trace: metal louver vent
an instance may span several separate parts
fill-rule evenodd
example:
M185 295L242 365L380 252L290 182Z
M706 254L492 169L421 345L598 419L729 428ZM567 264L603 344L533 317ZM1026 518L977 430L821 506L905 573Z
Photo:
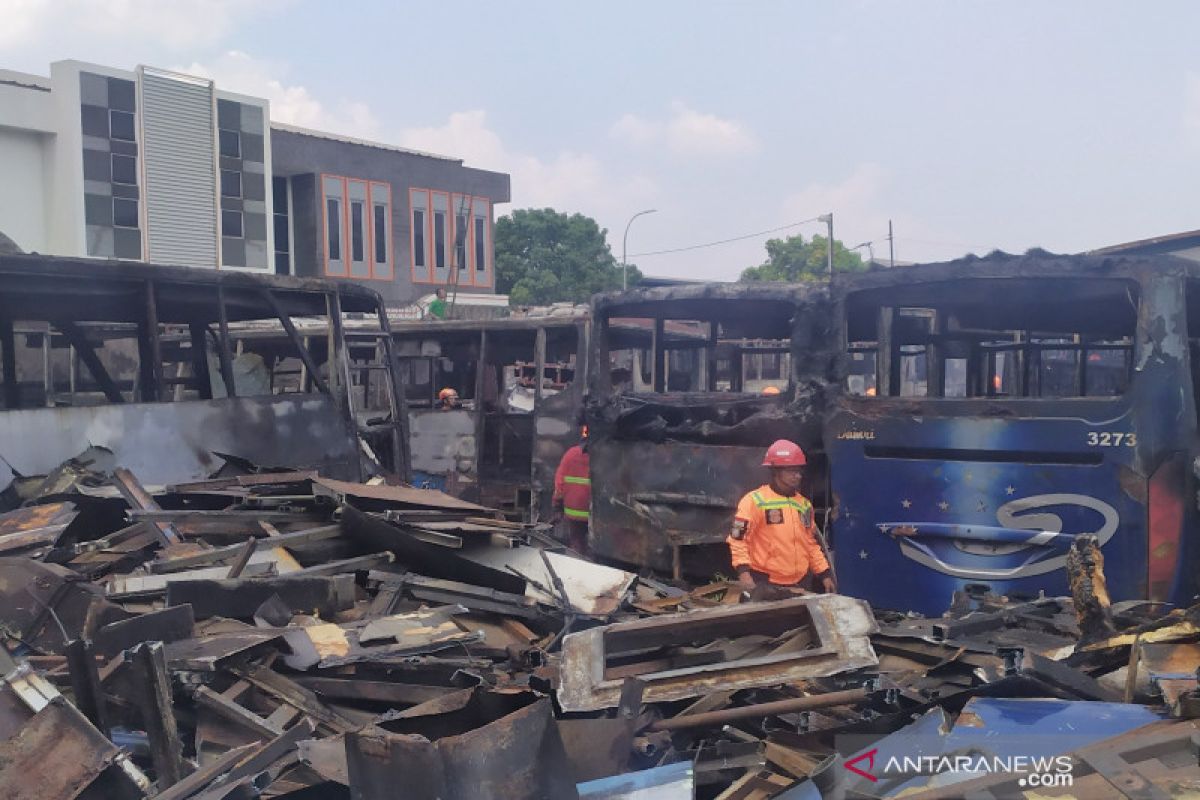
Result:
M143 156L148 250L147 259L158 263L215 268L218 262L218 251L213 82L142 67L139 71L143 132Z

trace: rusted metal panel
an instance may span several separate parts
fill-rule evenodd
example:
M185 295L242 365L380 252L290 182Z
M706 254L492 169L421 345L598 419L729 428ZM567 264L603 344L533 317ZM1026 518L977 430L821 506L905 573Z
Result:
M83 580L79 574L60 566L19 558L0 558L0 629L39 651L47 653L62 653L71 639L92 638L101 626L127 618L131 614L105 600L99 587Z
M431 718L414 709L382 724L384 728L369 729L346 736L348 773L352 797L358 800L391 800L400 784L405 787L405 796L418 800L472 800L483 797L505 800L539 800L543 798L576 798L575 782L548 699L544 698L530 703L524 698L474 692L467 703L444 714L440 708Z
M54 544L78 514L73 503L63 502L32 506L0 514L0 553L11 554L37 547L45 547Z
M378 485L371 485L341 481L322 477L313 481L315 486L324 488L340 497L347 497L359 500L378 501L393 506L397 504L406 506L443 509L454 511L469 511L483 514L489 511L486 507L466 502L438 491L400 486Z
M731 528L733 512L743 494L767 482L761 447L714 446L668 442L620 441L595 436L590 445L592 489L591 543L595 551L623 562L670 572L673 565L673 546L722 545ZM711 549L708 563L718 568L728 561L728 549ZM711 499L703 503L677 497L680 487L687 487L688 492Z
M589 711L615 706L619 701L622 680L604 677L609 661L621 653L634 653L672 645L759 634L776 637L794 631L807 631L812 647L756 658L731 660L637 675L645 684L644 698L648 703L675 700L721 691L789 683L809 678L831 675L879 663L868 637L878 629L867 603L840 595L821 595L774 602L706 609L596 628L564 636L558 700L564 711Z
M5 797L11 800L69 800L78 796L109 767L120 751L98 731L62 697L58 696L24 723L16 735L0 743L0 786Z

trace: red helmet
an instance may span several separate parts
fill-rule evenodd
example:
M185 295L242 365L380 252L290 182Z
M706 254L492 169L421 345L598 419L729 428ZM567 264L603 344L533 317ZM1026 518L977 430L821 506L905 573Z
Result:
M763 466L772 467L804 467L807 462L805 454L799 445L788 440L780 439L773 443L766 452L763 462Z

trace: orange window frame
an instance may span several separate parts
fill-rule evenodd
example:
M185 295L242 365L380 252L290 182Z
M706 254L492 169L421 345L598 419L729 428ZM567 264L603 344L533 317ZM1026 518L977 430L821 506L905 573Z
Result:
M388 186L388 199L386 205L385 222L391 218L392 203L390 183L362 178L354 178L320 172L319 190L321 213L321 234L323 242L324 273L326 277L341 278L359 281L368 280L394 281L395 269L395 254L394 237L389 251L391 275L379 275L376 271L374 240L374 203L372 191L373 186ZM369 274L365 276L353 275L351 264L351 238L349 185L351 181L363 184L366 188L364 215L364 245L369 254L366 260ZM337 199L340 205L339 243L344 272L336 273L330 272L328 206L325 185L326 179L340 181L341 193Z

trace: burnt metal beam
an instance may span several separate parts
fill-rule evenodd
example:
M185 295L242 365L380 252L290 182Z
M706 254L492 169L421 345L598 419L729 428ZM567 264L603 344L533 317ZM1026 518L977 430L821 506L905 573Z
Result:
M193 323L189 325L193 381L201 399L211 400L213 394L207 354L207 326L201 323Z
M255 551L257 544L257 539L251 535L242 546L237 558L228 573L227 578L232 579L239 577L249 562Z
M271 724L266 720L225 696L214 691L205 686L201 686L196 691L194 698L198 706L206 708L222 718L263 739L271 739L282 734L283 730Z
M716 711L674 717L660 720L649 726L648 731L671 731L712 726L749 719L759 719L769 716L841 706L866 701L872 695L868 687L860 688L725 709Z
M123 403L124 399L121 394L118 386L108 373L91 343L82 331L74 322L63 321L54 323L55 327L62 333L75 350L110 403Z
M243 544L235 544L216 548L191 555L151 562L149 566L150 573L159 574L183 570L236 558L241 551ZM281 534L276 537L272 537L265 544L271 548L283 546L289 547L339 537L341 533L340 525L325 526Z
M164 648L162 642L148 642L139 645L132 650L133 662L140 690L139 705L148 736L158 787L166 788L180 781L184 776L182 757L182 745L174 714L170 678L167 668Z
M411 457L408 433L409 429L409 418L406 394L386 306L382 302L376 307L380 329L383 334L384 353L389 370L389 389L391 401L392 421L393 472L407 483L411 482Z
M113 482L132 509L147 511L161 511L159 505L140 483L133 473L123 467L117 467L113 473ZM182 538L174 525L168 522L151 522L152 527L156 530L164 543L169 545L181 542Z
M255 750L258 745L248 744L225 752L208 764L172 786L154 795L154 800L187 800L206 787L215 779L227 772Z
M162 354L154 284L151 280L144 283L144 315L138 340L139 362L139 379L141 398L144 402L155 402L163 398Z
M104 694L101 686L93 648L90 642L77 638L68 644L65 651L76 708L99 730L107 736L109 731Z
M218 354L220 371L225 388L226 396L232 398L237 396L232 367L232 354L224 289L223 284L219 282L217 286L218 332Z
M17 381L14 326L12 320L5 319L0 321L0 357L2 357L2 369L4 404L6 409L14 409L19 407L20 397L19 386Z
M283 327L285 332L295 348L299 357L308 371L320 392L330 394L329 385L320 377L317 364L311 353L305 345L304 339L300 336L288 313L279 302L274 293L269 289L264 289L261 294L271 308Z
M656 317L654 321L653 350L652 358L653 362L653 391L661 393L666 391L667 381L665 373L666 365L665 320L661 317Z
M876 369L877 373L876 390L879 396L899 396L900 369L899 347L893 343L893 325L895 317L895 308L888 306L881 306L878 313L876 337Z

